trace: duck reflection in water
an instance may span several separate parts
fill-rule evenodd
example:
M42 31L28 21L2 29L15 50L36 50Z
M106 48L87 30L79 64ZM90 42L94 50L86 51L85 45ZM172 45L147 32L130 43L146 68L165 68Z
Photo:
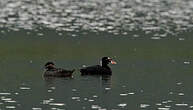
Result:
M102 75L101 77L102 81L102 85L106 88L111 88L112 86L112 82L111 75Z
M111 90L112 86L112 76L110 75L98 75L98 76L100 80L101 87L103 88L105 94L106 93L107 93Z
M71 77L43 77L44 81L45 81L47 86L50 87L54 86L58 83L62 84L62 85L66 83L67 82L68 82L73 79L74 79L73 76Z
M96 83L93 85L102 87L105 91L106 92L112 88L112 76L110 75L85 75L80 77L84 78L84 81L88 82L92 82L90 83L92 84L88 84L89 86L93 84L92 83Z

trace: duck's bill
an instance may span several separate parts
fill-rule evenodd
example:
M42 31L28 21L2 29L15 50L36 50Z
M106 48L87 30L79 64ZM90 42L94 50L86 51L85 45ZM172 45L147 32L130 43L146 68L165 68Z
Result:
M111 64L117 64L115 61L111 60Z

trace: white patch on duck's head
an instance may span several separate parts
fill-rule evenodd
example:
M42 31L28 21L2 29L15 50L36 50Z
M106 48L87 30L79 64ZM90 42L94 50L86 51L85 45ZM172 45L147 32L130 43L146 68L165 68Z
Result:
M108 61L109 60L111 64L117 64L112 58L108 57Z
M99 63L102 67L102 60L100 60Z

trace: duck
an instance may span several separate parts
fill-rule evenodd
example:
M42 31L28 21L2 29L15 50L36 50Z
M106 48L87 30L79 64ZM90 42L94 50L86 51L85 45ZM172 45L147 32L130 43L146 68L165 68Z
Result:
M101 65L97 65L85 67L80 69L80 70L81 75L112 75L112 71L110 67L108 65L109 63L114 64L118 64L116 62L111 59L113 58L107 57L102 57L101 62L103 63Z
M45 67L45 71L43 75L45 77L72 77L72 73L76 70L75 69L71 70L67 70L62 68L56 68L54 63L52 62L48 62L43 66Z

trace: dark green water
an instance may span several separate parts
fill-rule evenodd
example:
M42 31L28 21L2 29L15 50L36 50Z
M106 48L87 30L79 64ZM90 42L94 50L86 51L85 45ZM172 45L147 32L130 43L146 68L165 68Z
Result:
M39 36L36 32L22 31L23 30L17 32L4 30L0 35L0 109L3 110L7 109L26 110L109 110L137 110L141 109L148 110L188 110L193 108L193 90L192 86L193 78L193 70L192 65L193 55L192 32L187 32L177 36L172 36L168 35L165 39L152 40L150 35L144 35L143 33L135 32L131 35L139 34L139 37L133 37L129 35L113 35L106 33L94 33L84 32L86 34L78 33L73 37L71 33L66 32L62 35L58 35L57 32L45 30L42 30L43 35ZM99 59L103 56L109 56L114 57L118 64L116 65L110 65L114 74L110 77L90 76L80 76L80 72L76 71L73 78L65 78L43 79L42 76L44 63L48 61L54 61L58 67L68 68L70 69L74 68L76 69L80 68L84 65L90 65L99 64Z

